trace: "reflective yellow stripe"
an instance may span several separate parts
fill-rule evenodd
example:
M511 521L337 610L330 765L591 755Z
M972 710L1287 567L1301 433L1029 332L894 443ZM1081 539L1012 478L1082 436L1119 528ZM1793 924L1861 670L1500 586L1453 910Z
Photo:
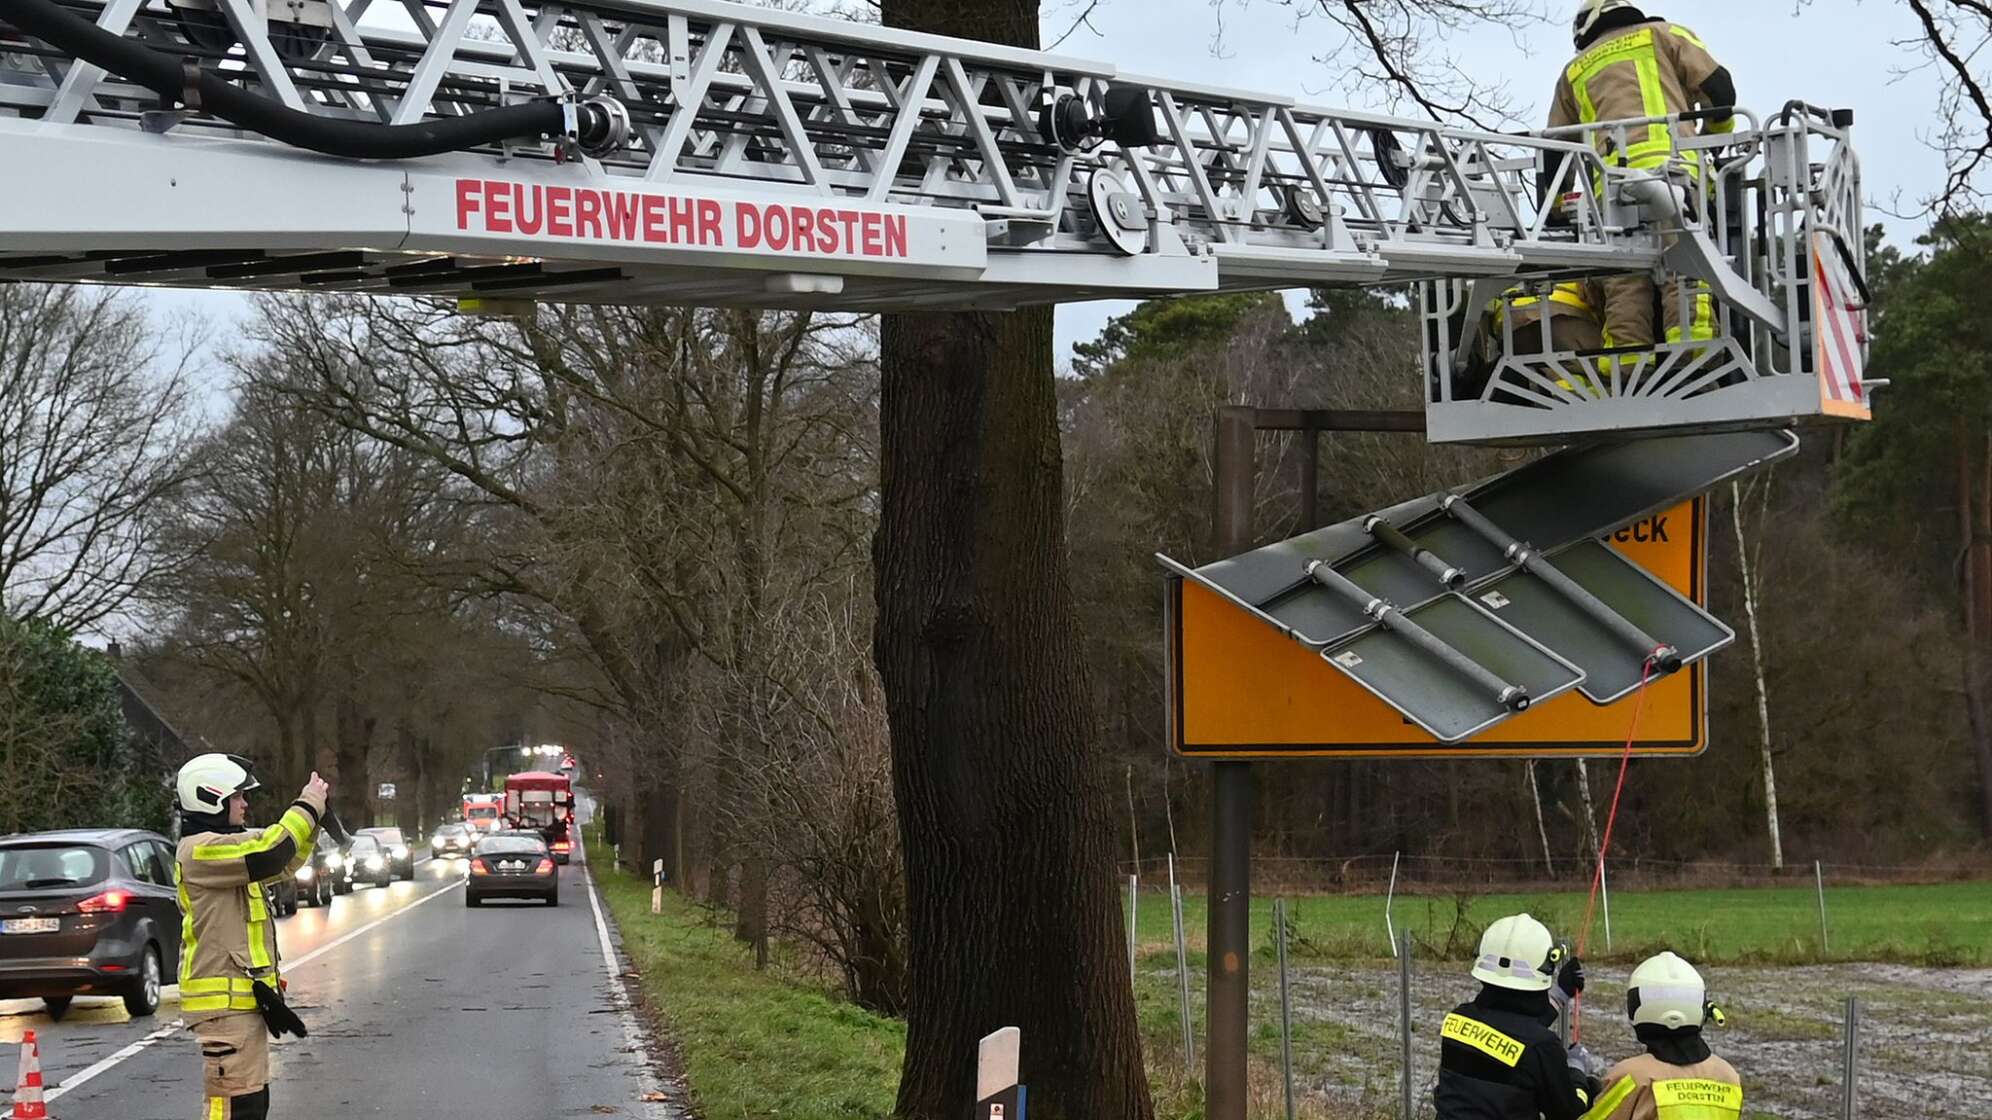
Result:
M1659 70L1659 60L1651 28L1610 40L1584 53L1571 63L1566 72L1579 105L1582 123L1599 123L1599 112L1589 90L1589 84L1607 68L1629 62L1635 67L1644 116L1664 116L1669 112ZM1665 124L1647 125L1645 141L1630 144L1619 154L1620 164L1636 168L1653 166L1664 161L1673 151L1672 130ZM1599 136L1596 142L1601 143L1607 138Z
M1675 1079L1654 1082L1652 1088L1659 1120L1733 1120L1742 1112L1743 1092L1740 1086L1707 1079Z
M280 818L279 825L291 835L301 852L308 855L313 833L313 828L310 818L303 810L293 807Z
M1517 1066L1525 1049L1524 1044L1485 1024L1456 1013L1447 1015L1442 1025L1442 1038L1452 1040L1480 1051L1510 1067Z
M206 977L186 980L181 983L182 995L203 995L217 993L234 992L240 994L253 994L253 979L246 977Z
M1687 41L1704 51L1708 50L1705 42L1689 29L1683 26L1670 24L1668 29L1671 34Z
M1628 1098L1637 1091L1637 1083L1631 1076L1623 1077L1609 1089L1584 1116L1582 1120L1606 1120Z
M1506 309L1510 306L1519 309L1534 307L1542 302L1542 298L1518 288L1509 291L1525 293L1518 295L1505 295L1489 302L1487 309L1497 328L1505 317ZM1597 311L1582 297L1580 286L1574 283L1562 283L1554 286L1547 298L1552 303L1570 307L1583 313L1595 315Z
M286 837L293 835L284 822L266 829L253 839L227 844L200 845L195 847L192 854L194 859L205 861L220 861L245 857L251 854L272 849Z
M274 965L268 942L268 912L262 885L258 883L251 883L244 888L248 914L247 931L248 948L252 970L261 971L271 969Z
M174 866L174 880L178 903L182 917L181 943L182 947L178 966L179 978L183 985L191 975L192 966L197 954L199 945L195 930L191 901L183 881L179 864L176 859Z
M209 1097L208 1102L208 1109L205 1120L227 1120L228 1103L226 1098L218 1097Z

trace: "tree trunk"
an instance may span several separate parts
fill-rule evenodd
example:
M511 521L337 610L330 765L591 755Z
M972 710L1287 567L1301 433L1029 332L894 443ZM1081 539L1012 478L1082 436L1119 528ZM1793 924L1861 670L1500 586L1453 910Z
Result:
M974 1103L977 1043L1006 1025L1020 1028L1033 1120L1149 1120L1153 1116L1122 937L1108 785L1095 762L1094 712L1066 574L1061 465L1052 356L1052 315L1047 309L1012 313L887 314L882 325L881 450L882 516L873 547L878 617L873 652L887 696L900 836L907 871L911 976L906 1053L895 1113L916 1120L960 1120ZM1036 46L1036 0L885 0L886 25Z
M1535 759L1529 759L1525 765L1532 805L1542 847L1545 872L1546 876L1553 879L1555 876L1551 845L1548 837L1537 776Z
M347 828L354 829L371 826L371 790L368 760L373 722L361 710L357 694L349 688L341 693L335 705L335 724L336 740L332 749L336 778L332 779L331 797L335 810Z
M647 875L652 874L657 862L663 861L668 885L677 891L685 892L683 853L678 841L681 834L678 820L681 805L679 769L675 759L659 760L651 771L648 792L642 799L643 817L641 824L641 871Z
M1992 504L1992 477L1981 487L1975 487L1972 446L1963 417L1954 419L1959 466L1960 531L1963 551L1962 588L1965 640L1963 679L1969 728L1980 777L1981 824L1983 835L1992 840L1992 722L1988 722L1987 686L1983 647L1992 632L1992 541L1986 538L1987 525L1992 523L1992 511L1979 513L1981 503ZM1992 449L1988 449L1984 470L1992 474Z
M714 809L705 815L709 823L708 834L711 850L708 855L706 892L705 899L707 905L719 910L729 909L732 903L732 876L735 863L733 836L737 821L738 800L736 763L723 747L716 761L716 792Z
M1585 833L1592 876L1596 875L1597 864L1601 854L1601 844L1596 822L1592 793L1588 778L1588 766L1586 760L1580 758L1575 761L1579 779L1579 797L1584 819Z
M1784 865L1772 749L1772 732L1768 709L1768 693L1758 616L1757 581L1761 575L1752 566L1746 539L1743 515L1744 491L1738 483L1732 482L1732 514L1738 554L1739 573L1751 647L1753 675L1760 737L1760 757L1765 793L1765 811L1774 870L1781 871Z
M419 810L419 793L421 766L419 746L411 715L405 711L398 716L396 723L397 749L397 784L396 799L389 807L396 825L413 846L422 829L422 820Z

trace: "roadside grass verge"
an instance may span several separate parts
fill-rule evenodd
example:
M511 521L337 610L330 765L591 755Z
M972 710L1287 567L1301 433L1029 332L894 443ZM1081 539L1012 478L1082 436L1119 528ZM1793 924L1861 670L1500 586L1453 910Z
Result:
M1693 890L1613 891L1611 897L1612 947L1606 952L1602 914L1593 919L1587 954L1594 959L1630 962L1669 948L1699 963L1795 965L1850 961L1879 961L1929 967L1980 967L1992 964L1992 882L1943 884L1827 887L1827 945L1821 949L1817 897L1811 886ZM1498 916L1525 910L1544 920L1558 935L1576 939L1587 895L1573 891L1468 895L1398 895L1391 910L1394 927L1411 929L1423 955L1469 956L1481 929ZM1289 895L1292 955L1319 958L1380 958L1389 956L1383 895ZM1165 890L1142 890L1137 909L1137 934L1143 952L1171 950L1174 941ZM1184 891L1185 930L1193 956L1201 957L1207 921L1204 895ZM1252 933L1255 948L1271 943L1270 898L1253 902Z
M606 867L606 861L590 868L620 931L628 962L639 974L638 983L673 1039L702 1120L759 1120L776 1117L815 1120L882 1120L890 1115L904 1052L905 1024L864 1011L836 997L778 956L767 971L756 971L751 950L737 941L704 910L673 891L665 891L662 914L650 914L650 885L630 874Z

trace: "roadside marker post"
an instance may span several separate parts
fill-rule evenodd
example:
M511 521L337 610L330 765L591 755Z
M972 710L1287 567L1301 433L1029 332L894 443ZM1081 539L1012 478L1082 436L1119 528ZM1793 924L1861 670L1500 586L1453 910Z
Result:
M653 862L653 889L651 899L651 911L653 915L661 914L663 893L664 875L664 860L658 859Z
M1025 1120L1026 1090L1020 1081L1021 1033L1018 1027L1004 1027L983 1038L978 1048L976 1120Z

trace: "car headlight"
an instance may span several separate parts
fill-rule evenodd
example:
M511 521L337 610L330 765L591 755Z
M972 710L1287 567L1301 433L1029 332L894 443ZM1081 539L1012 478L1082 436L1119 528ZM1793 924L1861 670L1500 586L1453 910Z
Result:
M299 867L296 872L296 878L301 881L311 881L315 876L315 870L311 865L306 864Z
M366 863L370 870L378 870L384 867L386 862L382 857L376 856L372 856L367 859Z
M342 858L336 854L328 854L325 858L325 863L328 870L338 870L342 865Z
M408 857L410 851L406 846L398 845L392 849L392 854L395 859L402 859Z

